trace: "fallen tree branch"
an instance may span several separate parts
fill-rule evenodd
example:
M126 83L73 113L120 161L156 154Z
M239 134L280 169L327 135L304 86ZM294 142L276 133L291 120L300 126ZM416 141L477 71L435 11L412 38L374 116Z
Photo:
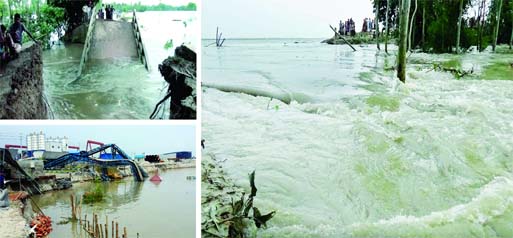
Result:
M335 35L341 39L355 51L357 50L341 35L340 36L340 32L339 34L334 27L330 25L330 27L335 33Z

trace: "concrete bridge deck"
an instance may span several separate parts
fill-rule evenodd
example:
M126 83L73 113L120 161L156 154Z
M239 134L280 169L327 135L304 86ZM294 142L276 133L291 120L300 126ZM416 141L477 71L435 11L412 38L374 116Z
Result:
M91 17L88 26L87 35L84 43L84 47L78 72L78 79L79 79L84 69L88 59L102 59L128 57L140 58L140 59L148 71L149 70L146 52L140 34L139 25L138 27L136 13L134 10L132 22L117 21L98 19L95 17ZM92 16L96 16L98 11L98 5L94 7Z
M89 59L104 59L111 58L130 57L137 58L138 56L136 41L134 37L132 23L128 22L104 20L97 20L93 32L93 36L91 44L91 48L89 54Z

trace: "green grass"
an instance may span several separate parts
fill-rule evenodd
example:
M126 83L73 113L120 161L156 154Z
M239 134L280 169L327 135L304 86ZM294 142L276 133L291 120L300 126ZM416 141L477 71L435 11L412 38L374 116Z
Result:
M485 67L481 75L483 80L513 80L513 65L512 67L513 62L500 62Z
M369 106L378 107L383 111L392 111L394 112L399 110L400 104L400 100L398 97L387 95L379 94L375 94L371 96L366 100L366 101Z
M86 205L87 204L95 203L103 201L104 197L105 197L105 193L100 183L96 184L96 185L94 190L90 192L86 192L83 196L83 201Z

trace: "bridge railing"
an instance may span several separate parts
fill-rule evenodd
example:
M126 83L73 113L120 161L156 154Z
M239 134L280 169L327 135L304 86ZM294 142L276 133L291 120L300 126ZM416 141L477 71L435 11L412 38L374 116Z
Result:
M135 9L133 12L133 18L132 22L134 35L135 37L138 54L141 61L144 65L147 70L151 71L149 64L146 48L145 47L142 39L138 20L137 19L137 15Z
M98 11L99 7L102 7L98 4L93 8L89 23L85 43L84 41L84 46L82 54L79 68L77 77L80 77L87 61L90 48L94 32L94 27L96 22L96 18Z

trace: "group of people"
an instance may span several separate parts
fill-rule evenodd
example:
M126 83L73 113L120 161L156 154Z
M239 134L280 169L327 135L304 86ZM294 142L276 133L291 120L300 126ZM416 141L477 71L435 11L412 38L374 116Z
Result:
M354 36L356 34L355 27L355 23L352 18L350 18L344 22L341 20L339 24L339 34L342 35Z
M355 28L355 23L352 18L350 18L344 22L340 20L338 33L341 35L346 36L355 36L356 33ZM376 25L375 24L375 20L371 18L364 18L363 22L362 31L364 33L374 33Z
M373 30L374 30L376 26L375 24L375 20L374 20L370 18L365 18L363 24L362 28L362 32L373 32Z
M102 3L102 8L99 10L98 15L98 19L102 19L113 20L114 11L115 11L114 7L112 5L108 5L105 7Z
M21 51L23 40L23 32L26 32L29 37L37 43L39 43L28 30L25 26L21 21L21 16L17 13L14 17L14 22L8 29L4 24L0 25L0 63L4 64L10 60L17 57Z

